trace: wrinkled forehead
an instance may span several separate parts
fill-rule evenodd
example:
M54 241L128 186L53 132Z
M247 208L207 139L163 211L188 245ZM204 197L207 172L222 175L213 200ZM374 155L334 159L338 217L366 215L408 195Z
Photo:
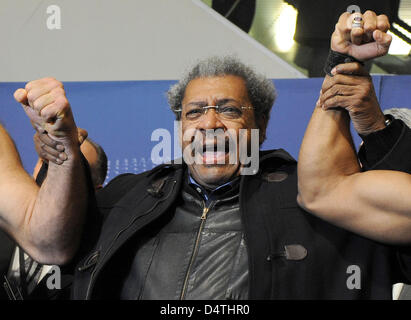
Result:
M230 99L242 104L249 103L249 98L246 86L245 80L239 76L229 75L222 76L196 78L190 81L186 87L184 96L182 102L183 106L195 102L203 102L209 105L215 105L218 101Z

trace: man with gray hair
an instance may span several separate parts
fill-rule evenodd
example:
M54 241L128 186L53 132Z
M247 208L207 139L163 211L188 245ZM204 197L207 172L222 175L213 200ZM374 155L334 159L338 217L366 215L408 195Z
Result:
M401 260L394 248L371 241L338 228L306 213L297 205L297 162L283 149L263 151L250 156L258 157L258 170L252 174L243 174L252 163L247 162L250 149L263 143L275 92L272 83L234 58L208 58L198 64L169 91L170 105L181 125L181 142L184 160L165 164L138 175L127 174L116 177L94 197L76 198L72 194L59 201L59 216L82 227L81 216L69 217L75 213L90 210L84 236L76 258L77 264L72 294L74 299L331 299L391 299L391 284L403 280L407 273L399 272ZM22 104L28 116L37 127L59 143L54 147L67 155L63 164L50 163L46 186L56 187L68 180L70 171L82 167L74 141L77 129L62 84L54 79L39 79L14 92L16 100ZM366 13L363 20L380 35L369 45L361 46L353 29L344 27L333 35L333 42L343 43L337 48L341 54L353 53L359 60L386 54L389 46L388 22L385 16ZM355 123L369 132L378 130L385 121L378 113L378 117L354 118ZM376 108L369 91L361 90L367 113L373 115ZM66 261L74 249L75 245L66 247L58 258ZM344 25L350 25L352 18L348 13L341 16ZM77 170L79 184L84 187L86 176ZM49 188L47 194L52 200L54 189ZM66 205L75 202L77 211ZM257 139L253 139L253 133L258 132ZM239 150L246 145L245 154ZM229 159L233 150L234 160Z

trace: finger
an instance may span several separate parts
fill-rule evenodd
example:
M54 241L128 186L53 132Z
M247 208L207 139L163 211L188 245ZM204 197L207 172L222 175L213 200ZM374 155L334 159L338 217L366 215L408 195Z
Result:
M375 30L373 34L373 37L376 42L378 55L382 56L388 53L392 40L392 36L379 30Z
M18 102L25 105L28 105L27 95L27 91L24 89L20 88L15 91L13 97L14 95L14 99Z
M44 146L41 153L39 153L40 158L41 158L44 160L55 163L60 165L61 164L68 159L68 156L64 152L56 154L51 151L54 150L46 146Z
M46 152L42 150L41 152L38 152L38 156L41 157L39 158L46 162L52 162L57 164L61 164L65 161L57 157L52 156L54 155L49 154Z
M47 161L52 161L59 164L68 159L67 154L66 154L46 145L42 142L41 141L38 135L36 136L35 134L34 139L36 150L40 158Z
M43 151L41 147L42 147L42 143L39 139L39 133L35 132L37 133L33 136L34 146L35 144L35 149L39 156L40 156L41 153L43 153Z
M60 155L64 153L62 153L44 144L40 146L42 147L41 148L44 152L45 153L54 158L61 158L61 160L66 160L67 156L65 154L62 156Z
M36 98L31 104L34 110L36 110L41 116L41 110L48 105L53 103L59 96L64 96L64 91L61 87L57 87L45 94Z
M351 23L350 18L351 14L347 12L344 12L340 17L335 27L335 32L337 32L342 39L349 41L350 39L351 27Z
M349 20L351 24L351 43L356 44L354 45L359 45L362 43L363 35L364 35L363 22L362 14L358 12L352 14Z
M31 81L26 84L25 89L26 91L30 91L34 90L38 88L49 88L50 90L55 87L58 86L62 86L62 83L52 77L46 77L48 78L43 78Z
M350 106L352 98L352 96L334 96L327 100L322 104L322 108L325 110L332 108L346 108Z
M64 146L60 143L51 138L47 133L42 133L44 134L39 134L38 137L39 141L41 141L41 143L50 147L54 149L59 151L63 151L65 150Z
M337 84L353 86L356 86L362 83L361 78L353 75L349 76L340 74L338 74L333 77L327 77L322 86L322 92L324 93L330 89L332 87Z
M353 95L355 91L355 87L351 86L337 84L335 85L325 92L324 91L320 97L320 103L323 104L328 100L336 96L351 96Z
M58 96L53 103L52 103L46 106L42 109L41 110L41 115L44 120L48 123L54 124L57 120L61 120L66 116L66 112L68 112L68 106L69 106L68 102L66 98L62 96Z
M85 129L81 128L77 128L79 143L80 145L87 139L88 133Z
M345 75L367 76L369 76L368 72L361 64L356 62L351 62L353 63L346 63L338 65L330 72L334 75L338 74Z
M59 87L59 88L63 89L63 87L62 83L52 78L45 78L47 79L42 79L33 81L26 84L26 88L25 88L28 93L27 95L29 103L31 103L38 99L39 97L48 93L54 89Z
M41 110L47 106L48 105L53 103L56 97L51 93L47 93L37 98L36 100L30 102L33 109L41 115Z
M385 33L390 29L390 25L388 17L385 15L381 15L377 16L377 29Z
M321 97L319 97L315 104L315 108L321 108L322 107L321 104Z
M377 27L377 15L372 11L368 10L363 14L364 28L364 34L363 38L364 42L369 42L373 40L372 36L375 29L376 31Z
M337 84L337 80L336 78L340 76L336 76L332 77L326 76L323 82L321 90L320 97L321 99L321 95L325 93L327 91L332 87Z
M47 154L51 156L56 158L59 157L60 151L59 151L52 147L48 146L43 142L40 139L39 135L35 135L33 138L35 145L36 150L40 157L44 158L42 159L48 158Z

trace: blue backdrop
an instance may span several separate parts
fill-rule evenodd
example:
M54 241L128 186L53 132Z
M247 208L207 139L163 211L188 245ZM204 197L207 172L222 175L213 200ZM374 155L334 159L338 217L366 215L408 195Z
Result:
M107 181L120 173L129 172L135 173L152 168L151 150L159 142L150 140L152 132L161 127L173 133L174 116L169 109L165 94L169 87L174 81L129 81L125 82L68 82L64 83L68 98L71 104L77 125L88 130L90 137L103 146L109 158L109 171ZM296 158L304 133L322 84L322 78L313 79L273 80L278 92L278 98L273 108L267 134L267 140L263 145L263 149L284 148ZM17 88L24 86L24 83L0 83L0 119L15 141L26 169L30 174L37 159L32 140L34 132L20 105L15 102L12 95ZM411 76L374 76L373 80L382 108L401 107L411 108L411 98L408 93L411 86ZM360 142L359 136L354 135L356 145Z

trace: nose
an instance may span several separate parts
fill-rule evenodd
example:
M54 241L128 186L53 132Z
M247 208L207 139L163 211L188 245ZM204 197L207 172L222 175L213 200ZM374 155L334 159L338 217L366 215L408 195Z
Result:
M198 124L198 129L205 129L203 130L210 129L215 129L224 128L224 124L221 121L215 109L213 108L209 108L211 109L207 109L200 119L200 121Z

